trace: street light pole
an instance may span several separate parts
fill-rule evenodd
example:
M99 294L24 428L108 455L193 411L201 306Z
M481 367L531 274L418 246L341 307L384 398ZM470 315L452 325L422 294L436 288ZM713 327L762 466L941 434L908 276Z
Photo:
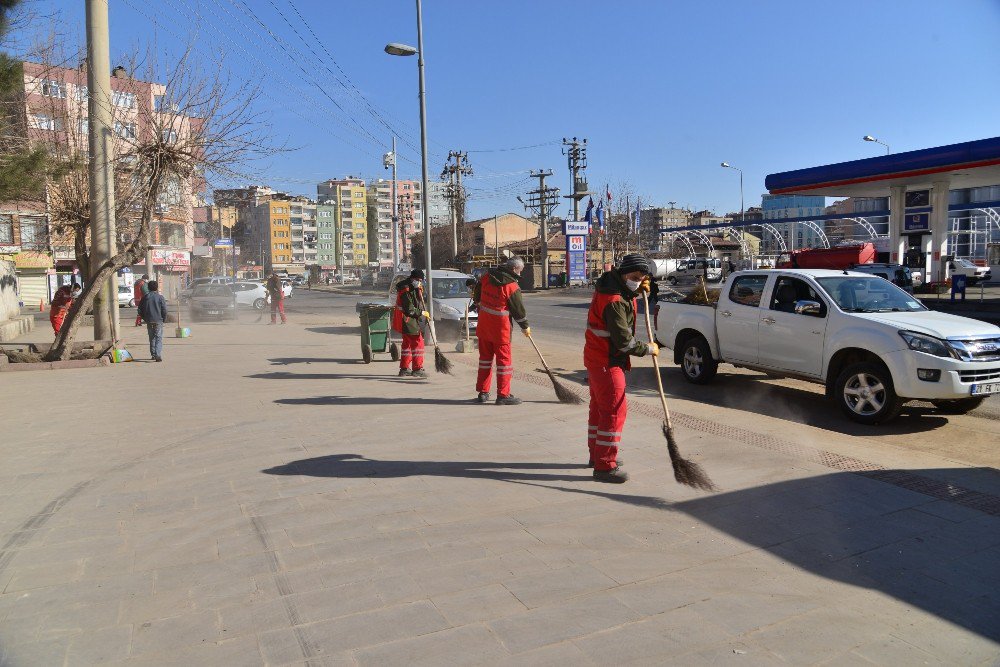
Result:
M871 135L866 135L863 137L863 141L877 143L885 147L887 155L891 153L890 148L888 144L879 140Z

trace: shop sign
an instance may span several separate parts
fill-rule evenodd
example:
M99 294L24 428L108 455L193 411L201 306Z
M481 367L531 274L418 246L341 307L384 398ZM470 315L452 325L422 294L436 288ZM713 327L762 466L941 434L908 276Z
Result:
M0 254L12 254L19 253L21 249L20 245L0 245Z
M152 256L153 264L163 266L186 267L190 266L190 256L188 252L175 250L159 249L150 249Z
M25 269L48 269L53 267L53 262L52 258L48 253L39 251L22 251L14 256L14 260L16 268Z

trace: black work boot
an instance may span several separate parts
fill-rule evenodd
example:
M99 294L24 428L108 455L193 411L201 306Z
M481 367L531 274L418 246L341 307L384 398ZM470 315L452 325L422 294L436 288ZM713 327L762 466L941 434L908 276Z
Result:
M612 470L604 471L595 470L593 473L593 480L606 483L625 483L628 479L628 474L618 466Z
M495 402L496 405L517 405L521 404L522 400L512 395L504 396L499 396L499 394Z
M481 404L484 404L488 402L490 398L489 392L479 392L475 401Z
M412 371L412 376L418 378L427 378L428 376L427 372L422 368L418 369Z
M399 371L398 376L401 377L408 377L412 375L411 371L408 369L401 368Z

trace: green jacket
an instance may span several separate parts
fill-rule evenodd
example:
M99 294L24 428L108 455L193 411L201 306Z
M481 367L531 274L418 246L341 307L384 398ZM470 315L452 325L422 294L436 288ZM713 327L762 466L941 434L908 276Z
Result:
M521 290L517 288L508 298L508 309L513 320L518 323L522 330L529 327ZM518 282L518 277L503 267L496 267L488 270L488 279L498 286L502 286ZM481 281L477 281L473 291L473 302L478 306L480 302L482 285Z
M629 368L628 356L645 356L649 350L648 345L635 335L636 315L634 299L639 295L629 289L617 270L613 268L602 276L596 284L595 291L605 294L619 294L623 299L609 303L605 307L602 315L610 337L610 351L609 367Z
M424 309L421 303L421 290L417 290L410 279L405 279L397 284L397 291L399 295L399 308L402 313L402 333L409 335L415 335L420 333L420 318Z

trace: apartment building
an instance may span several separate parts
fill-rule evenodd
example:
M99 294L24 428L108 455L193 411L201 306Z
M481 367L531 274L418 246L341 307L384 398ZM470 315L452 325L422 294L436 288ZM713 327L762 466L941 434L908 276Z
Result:
M250 210L248 218L249 230L247 245L251 248L257 246L265 272L278 271L286 271L290 274L305 274L304 251L300 251L298 256L304 258L296 262L291 220L293 203L301 209L302 203L294 201L298 199L277 192L272 198L262 201ZM298 227L299 244L303 243L302 223ZM297 217L301 218L301 211Z
M367 212L368 203L364 179L349 176L343 179L331 179L317 184L317 199L320 204L336 204L334 213L341 247L342 262L346 270L356 270L369 265L369 246Z
M26 201L0 203L0 254L12 257L18 268L20 299L27 304L50 298L59 284L70 281L77 270L73 227L64 220L65 202L85 192L86 174L81 170L49 183L48 190ZM48 146L53 155L86 161L89 155L88 87L86 67L70 68L27 62L23 64L23 95L15 101L22 116L14 119L14 126L22 128L28 141ZM116 170L120 180L117 197L120 210L130 191L127 178L133 147L154 132L162 132L164 140L183 139L191 130L191 120L177 113L176 107L169 104L164 84L131 78L123 68L116 67L111 76L113 124L110 151L117 157ZM155 209L151 229L153 266L137 265L132 271L154 273L162 284L168 298L176 294L190 268L190 254L194 242L193 213L197 193L204 185L195 175L186 179L174 177L167 180ZM138 200L117 213L117 232L123 242L129 242L137 229L141 207Z
M396 185L398 226L396 231L398 256L400 261L408 261L412 251L412 236L423 229L421 194L421 185L419 181L409 180L397 180ZM375 232L378 238L378 251L377 260L382 267L392 267L392 247L393 232L392 225L392 180L378 179L368 187L369 206L375 206L377 214Z

